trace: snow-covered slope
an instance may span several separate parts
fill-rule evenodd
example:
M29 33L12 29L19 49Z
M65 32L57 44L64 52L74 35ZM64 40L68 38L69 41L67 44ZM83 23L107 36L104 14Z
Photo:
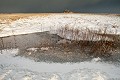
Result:
M0 29L1 29L0 33L0 37L14 35L24 34L29 33L40 32L47 31L51 31L53 33L58 33L59 36L58 29L68 26L67 27L74 29L78 29L82 31L84 33L88 31L88 30L92 31L96 31L100 33L100 34L106 32L108 34L120 34L120 18L119 16L111 15L103 15L87 14L76 14L72 13L74 14L52 14L45 16L31 16L24 18L19 19L11 22L9 23L0 24ZM67 37L69 35L68 33Z

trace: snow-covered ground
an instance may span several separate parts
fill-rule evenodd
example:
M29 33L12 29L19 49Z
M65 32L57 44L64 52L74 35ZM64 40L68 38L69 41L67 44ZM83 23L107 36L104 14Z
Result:
M40 32L47 31L51 31L53 33L58 33L56 34L60 35L58 31L59 28L62 28L67 26L68 27L74 29L78 29L82 31L84 33L86 33L87 30L96 31L100 32L98 33L102 33L106 32L108 34L120 34L120 18L119 16L111 15L102 15L86 14L49 14L51 15L43 16L30 16L26 18L19 19L11 22L11 23L0 24L0 29L1 29L0 33L0 37L14 35L24 34L29 33ZM67 38L71 38L69 36L70 36L69 34L65 36L68 36Z
M28 59L24 57L16 56L18 54L19 50L20 49L3 49L5 50L1 50L0 59L0 80L120 80L120 66L119 61L116 65L112 62L110 63L102 61L102 59L98 58L93 58L93 60L76 63L55 63L37 62L33 61L35 60ZM84 32L85 34L86 30L87 29L88 29L92 31L97 31L101 30L100 33L100 34L105 32L103 31L106 30L106 33L109 34L116 34L120 35L120 18L119 16L109 15L101 15L83 14L49 14L51 15L43 16L30 16L26 18L22 18L11 22L10 23L2 22L0 19L0 37L3 37L13 35L25 34L39 32L49 31L54 34L56 33L57 34L61 36L59 32L59 29L67 26L68 27L74 29L78 29ZM66 38L72 39L70 34L65 35L67 36ZM32 48L27 50L29 50L29 51L34 49Z
M0 54L0 80L119 80L120 78L120 66L119 64L109 63L102 62L102 59L98 58L94 58L94 59L90 61L86 61L77 63L52 63L40 62L36 62L33 60L28 59L24 57L16 56L14 55L17 55L19 51L19 49L10 49L8 50L2 50L2 54Z

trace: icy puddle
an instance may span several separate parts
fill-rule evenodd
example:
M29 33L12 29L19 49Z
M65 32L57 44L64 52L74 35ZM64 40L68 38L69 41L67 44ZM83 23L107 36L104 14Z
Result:
M86 61L75 63L56 63L38 62L33 61L35 60L31 60L29 59L24 57L16 56L17 53L18 55L19 49L9 49L7 50L2 50L2 54L0 54L0 80L119 80L120 78L120 67L119 63L117 64L104 62L99 58L95 58L90 61Z

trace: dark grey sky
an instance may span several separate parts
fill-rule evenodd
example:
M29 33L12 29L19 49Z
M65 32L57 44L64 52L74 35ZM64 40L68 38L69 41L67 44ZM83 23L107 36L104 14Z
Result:
M66 9L67 9L74 12L84 12L89 13L87 12L102 13L120 13L120 0L0 0L0 13L22 13L29 12L27 13L46 12L62 12Z

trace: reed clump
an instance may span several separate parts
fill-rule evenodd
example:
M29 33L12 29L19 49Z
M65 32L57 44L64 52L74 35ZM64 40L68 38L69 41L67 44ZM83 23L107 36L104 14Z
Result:
M67 39L71 41L71 43L64 43L63 45L65 48L70 45L71 46L78 46L83 53L86 52L86 49L89 49L87 53L91 55L98 56L109 56L112 54L112 50L113 52L116 48L116 42L118 42L118 37L117 39L116 34L112 35L113 34L107 34L107 28L103 29L100 29L96 31L95 30L91 30L87 28L83 30L84 29L77 29L71 28L68 26L66 26L61 28L57 31L59 35L63 38Z

